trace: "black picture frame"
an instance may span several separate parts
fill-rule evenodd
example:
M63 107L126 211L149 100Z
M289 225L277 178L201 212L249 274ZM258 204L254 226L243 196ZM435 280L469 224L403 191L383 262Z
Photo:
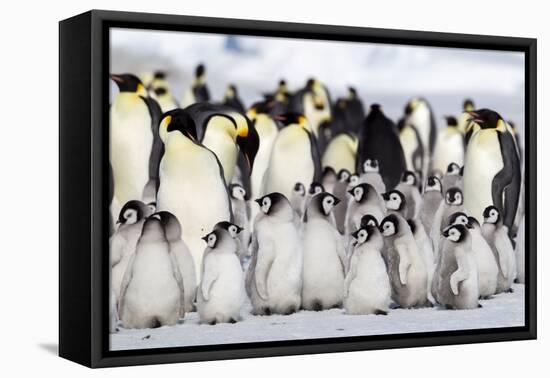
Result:
M59 123L60 187L59 264L59 356L90 367L102 367L289 355L488 342L535 339L537 334L536 299L536 182L537 39L396 30L215 18L93 10L59 22ZM234 34L426 46L515 51L525 53L525 152L526 218L526 253L525 326L520 327L321 339L119 351L109 351L108 344L108 203L108 117L109 31L111 27Z

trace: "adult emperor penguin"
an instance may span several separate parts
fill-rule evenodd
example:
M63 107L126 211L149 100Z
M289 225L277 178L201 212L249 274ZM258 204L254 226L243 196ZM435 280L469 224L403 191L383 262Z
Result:
M279 192L287 198L290 198L294 187L298 181L308 187L314 181L320 181L322 172L319 155L315 138L306 119L303 115L295 113L286 113L278 118L285 126L279 132L274 142L271 153L268 169L265 174L265 187L263 193Z
M349 179L351 175L349 171L345 169L338 171L337 177L337 181L333 189L333 193L340 201L336 206L332 213L334 213L336 226L341 235L345 233L345 225L347 209L348 208L349 196L348 189Z
M152 90L152 96L158 103L163 113L174 109L179 108L169 88L161 86L156 88Z
M483 211L487 206L494 205L501 215L503 222L508 228L510 235L518 205L521 183L521 172L518 152L514 138L506 123L498 113L488 109L481 109L471 113L473 123L479 126L478 131L472 133L468 143L465 160L463 180L464 189L464 205L467 213L474 217L480 222L483 218Z
M352 315L365 315L369 314L384 315L388 313L391 300L391 287L385 263L382 257L381 252L384 244L382 236L376 226L370 225L365 225L352 234L355 246L351 255L349 271L345 279L344 298L343 302L346 313Z
M427 179L422 198L422 204L419 216L421 220L428 235L431 235L432 224L435 215L443 199L441 181L435 176L431 176Z
M482 228L482 234L489 244L498 263L499 268L499 272L497 281L496 294L504 292L513 292L512 286L517 274L517 269L514 250L511 242L508 236L508 231L506 226L502 222L502 218L498 209L494 206L489 206L483 211L484 221Z
M463 187L463 182L462 171L461 167L457 164L453 162L448 165L448 166L444 174L441 179L442 189L443 193L446 193L450 188L455 187L462 189Z
M448 115L446 118L447 127L439 132L436 141L432 161L432 171L445 172L450 163L454 163L460 166L464 165L464 134L458 129L458 122L456 118Z
M195 263L189 249L181 237L182 232L180 224L176 217L172 214L164 210L153 215L160 219L163 226L165 235L170 248L171 253L175 256L177 264L181 274L184 291L183 296L184 301L181 316L186 313L195 311L195 306L194 302L196 290L196 278L197 274L195 270Z
M398 190L404 195L407 203L405 217L407 219L412 219L416 218L419 214L422 203L422 198L418 188L418 180L414 172L406 171L403 175L402 180L396 188Z
M379 164L377 159L372 159L368 158L363 164L363 172L359 178L359 182L361 183L365 182L373 186L379 194L386 193L386 187L379 172L380 172Z
M117 301L120 299L121 284L128 265L134 253L145 219L150 214L145 204L140 201L133 200L126 203L121 210L117 221L118 227L114 234L109 240L110 248L111 276L111 286L114 291Z
M243 114L227 106L207 103L196 103L183 110L193 119L197 129L198 140L207 148L216 154L223 168L226 183L230 184L234 179L239 154L244 155L245 166L240 166L241 173L248 177L251 173L255 159L259 146L259 136L252 122ZM245 189L249 189L245 184Z
M417 128L412 124L403 119L401 119L398 124L400 142L403 149L406 162L406 166L409 171L421 172L424 174L425 163L427 160L427 152L421 136Z
M434 216L430 236L434 245L434 251L437 257L438 256L439 250L439 243L441 236L440 236L443 231L448 225L449 218L454 212L464 211L463 200L464 199L462 191L457 188L450 188L445 194L445 196Z
M298 310L301 304L303 260L303 253L302 244L294 222L294 212L287 198L280 193L271 193L255 201L261 207L261 212L255 223L252 251L254 261L251 272L248 291L249 292L254 314L258 315L281 314L290 314Z
M203 64L199 64L196 68L193 80L190 87L184 94L180 104L181 108L184 108L192 104L200 102L206 102L210 101L210 93L208 87L206 83L206 69Z
M426 232L423 225L419 219L409 219L407 222L410 228L418 247L419 252L423 260L426 267L427 273L427 287L428 297L431 302L434 299L431 293L432 282L435 269L435 256L433 250L433 246L432 242L430 238Z
M238 238L241 244L241 248L239 250L239 257L243 263L248 254L248 247L250 242L251 234L250 214L251 212L246 191L240 184L231 184L229 188L234 219L235 224L243 229L239 233Z
M149 217L145 222L134 254L125 273L121 289L121 300L119 306L120 317L124 328L154 328L169 325L175 325L181 316L184 289L181 275L175 255L171 252L169 243L167 242L161 221L155 217Z
M352 188L348 193L353 197L349 201L346 217L345 228L345 233L348 235L356 231L360 226L360 222L362 217L367 214L371 214L380 222L386 213L384 204L381 197L371 185L363 183Z
M466 129L469 123L470 123L471 115L468 113L474 111L475 107L475 105L472 99L467 98L463 101L462 112L458 118L457 121L459 130L463 135L466 134Z
M380 174L384 181L387 190L393 189L399 182L406 167L405 157L401 145L395 124L383 114L381 107L377 104L373 104L359 132L358 139L358 147L356 163L356 170L359 174L363 172L363 164L368 158L378 160L380 169Z
M383 255L385 259L392 289L392 298L401 308L407 308L430 305L427 296L427 270L424 262L409 226L403 217L398 214L389 214L380 224L380 230L385 239Z
M157 179L158 166L160 155L157 132L161 111L156 101L150 98L144 86L137 77L131 74L123 74L119 75L111 75L111 79L118 85L119 92L115 97L110 108L110 162L112 170L114 186L114 197L111 210L114 217L118 216L121 207L130 200L141 200L144 194L144 190L149 181Z
M242 101L239 96L237 88L234 84L229 84L224 96L223 103L223 104L232 108L242 113L246 112L245 111L245 108Z
M217 323L234 323L240 320L240 311L245 302L246 296L244 284L244 276L237 253L237 243L228 230L216 227L213 231L202 238L207 244L204 255L201 280L197 294L197 310L201 323L213 325Z
M345 263L346 257L343 239L334 226L331 220L331 212L339 200L331 194L324 192L314 195L309 202L304 219L305 223L302 230L303 246L303 270L302 309L318 311L342 306L345 272Z
M478 278L479 294L480 298L485 299L490 298L496 291L498 275L499 271L497 262L489 245L482 234L480 224L472 217L468 217L464 212L458 212L451 215L449 222L450 225L457 224L462 224L468 228L472 241L472 252L477 266L478 274Z
M445 239L436 271L437 278L434 282L434 295L439 303L449 309L474 309L481 307L478 302L479 293L478 288L478 277L477 266L471 248L471 237L467 229L464 225L459 225L455 224L450 226L444 230L443 235Z
M288 107L288 112L300 113L304 115L310 124L312 133L316 136L318 135L320 125L325 121L330 120L331 116L331 103L330 96L326 87L317 79L311 78L307 82L304 88L298 91L291 96L289 100Z
M221 164L213 152L197 142L196 126L192 117L185 110L177 109L164 114L159 130L162 139L165 145L165 152L160 165L160 184L157 197L157 210L162 211L168 211L175 215L180 223L182 230L182 238L189 248L193 257L198 279L201 271L202 255L204 250L201 239L207 231L212 229L217 222L225 220L232 221L231 203Z
M414 126L418 132L423 146L424 146L424 154L429 157L433 152L437 132L435 118L431 107L426 99L422 98L412 98L407 104L405 108L405 123Z
M330 141L323 154L322 159L322 166L324 167L329 166L338 171L342 169L348 169L350 172L355 170L355 164L358 144L356 136L346 133L342 133L337 135Z

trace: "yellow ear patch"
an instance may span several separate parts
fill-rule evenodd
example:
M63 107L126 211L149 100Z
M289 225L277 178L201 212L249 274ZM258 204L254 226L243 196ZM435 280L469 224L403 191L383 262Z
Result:
M171 116L167 116L163 118L159 126L159 136L162 141L165 142L167 133L167 129L170 124L172 120L172 118Z
M136 90L136 92L138 95L145 96L145 97L148 96L147 90L145 88L142 84L138 84Z
M249 132L248 125L242 125L237 128L237 135L240 137L247 137Z

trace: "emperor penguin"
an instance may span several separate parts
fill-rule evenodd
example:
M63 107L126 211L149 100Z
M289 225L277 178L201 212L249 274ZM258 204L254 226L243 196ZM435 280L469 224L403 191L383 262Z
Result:
M259 136L252 122L243 114L227 106L207 103L196 103L183 110L193 119L196 126L198 139L204 146L216 154L224 170L224 177L227 184L232 183L235 176L239 156L245 156L239 167L242 176L250 176L259 146ZM249 186L244 185L245 189L249 190Z
M348 235L357 230L360 226L360 222L362 217L367 214L370 214L376 218L379 223L382 220L386 213L384 204L382 199L371 185L364 183L352 188L349 193L352 197L349 201L346 217L345 226L345 233Z
M232 221L231 203L227 187L224 178L223 169L215 154L197 141L196 126L191 116L185 110L177 109L164 114L159 129L159 133L165 145L165 152L160 165L160 184L157 196L157 210L162 211L168 211L175 215L182 227L182 239L190 249L195 265L195 270L199 279L201 269L203 249L201 238L207 231L212 229L217 222L225 220Z
M110 123L109 127L110 141L110 153L109 157L112 170L114 189L114 196L111 208L113 218L117 216L122 206L130 200L143 200L145 187L150 180L158 180L158 166L161 154L157 131L161 113L160 108L156 101L149 97L146 89L139 79L131 74L122 74L120 75L111 75L111 79L117 84L119 92L114 98L110 108Z
M450 188L455 187L460 188L458 189L463 189L462 171L461 167L457 164L452 161L448 166L445 173L441 178L442 190L445 194Z
M467 98L463 101L462 112L458 118L457 121L458 125L457 126L459 131L464 135L466 134L466 129L468 125L470 122L471 117L469 113L470 112L474 111L475 107L475 105L472 99Z
M422 203L422 198L418 188L418 182L417 177L414 172L406 171L403 175L402 180L396 188L398 190L405 196L406 202L407 204L405 216L406 219L412 219L418 217Z
M178 108L178 105L173 97L170 88L161 86L156 88L152 92L152 96L158 103L163 113L167 112L174 109Z
M118 227L114 234L109 238L110 250L111 280L111 286L114 292L117 302L120 298L121 285L128 265L134 253L146 217L150 215L146 205L139 201L133 200L126 203L121 210L117 221Z
M517 269L517 276L516 280L518 284L519 283L525 284L526 280L525 279L525 215L523 215L520 222L517 235L515 250Z
M210 93L208 87L206 83L206 69L203 64L199 64L195 70L194 77L190 88L184 93L180 106L182 109L192 104L202 102L206 102L210 101Z
M421 136L417 128L412 124L404 120L406 119L401 119L398 124L400 141L404 152L407 170L412 171L420 172L424 173L425 163L428 159L426 149Z
M407 222L410 228L415 240L418 247L419 252L423 260L426 267L427 273L427 287L428 297L431 302L434 298L432 297L431 290L434 272L435 270L435 258L432 241L426 232L423 225L419 219L409 219Z
M448 221L451 215L456 212L464 211L463 200L464 199L462 191L457 188L450 188L445 194L445 196L434 216L434 219L432 224L430 237L431 237L434 247L434 251L437 257L439 250L439 243L441 236L440 236L443 231L448 225Z
M303 244L303 270L302 309L318 311L342 306L345 272L345 263L346 257L343 238L336 229L331 220L331 212L339 201L334 195L324 192L314 195L309 202L304 218L304 224L302 232Z
M464 212L458 212L451 215L449 222L450 225L457 224L462 224L468 229L472 240L472 252L477 266L478 276L479 295L481 299L488 299L496 292L497 280L499 271L497 262L489 245L482 234L480 224L472 217L468 217Z
M383 257L381 255L384 243L383 239L378 229L375 225L364 225L352 234L354 241L354 248L350 260L350 264L349 271L345 279L344 290L344 298L343 303L346 314L353 315L366 315L370 314L385 315L389 312L389 307L391 303L391 286Z
M380 230L385 239L384 246L383 255L385 259L392 290L392 298L399 307L408 308L431 305L427 297L427 283L428 273L424 262L410 228L405 219L400 214L390 214L384 218L380 224Z
M404 153L400 142L396 125L388 118L384 114L380 105L373 104L364 122L359 131L358 138L358 146L356 162L356 170L359 174L363 173L363 164L368 158L375 159L379 162L379 171L387 190L393 189L399 182L406 167L406 163Z
M243 263L248 254L248 247L250 243L251 233L250 208L246 191L240 184L231 184L229 188L234 219L235 224L242 228L238 236L241 246L239 250L239 257Z
M217 323L235 323L241 319L240 312L246 298L244 283L244 276L237 253L237 243L228 230L218 227L202 238L207 244L203 258L201 281L197 293L197 310L201 323L213 325Z
M348 208L349 196L348 189L349 179L351 175L348 170L343 169L338 172L337 177L337 181L334 186L333 193L340 201L336 206L333 212L335 219L336 226L341 235L345 233L345 225L347 209Z
M294 213L287 198L280 193L270 193L256 200L262 211L256 219L252 247L252 253L255 260L248 283L250 286L249 291L254 314L258 315L281 314L290 314L299 310L301 304L303 261L303 249L299 234L294 222Z
M433 152L436 139L437 128L434 115L430 105L426 99L418 97L410 100L405 107L405 122L413 126L418 131L422 144L424 147L424 152L425 156L430 157ZM427 172L424 167L423 172Z
M290 199L291 206L295 213L295 217L300 220L302 219L305 211L306 193L305 186L299 182L295 184L295 185L292 193Z
M455 224L446 228L443 233L445 240L442 245L441 257L438 263L436 273L437 277L434 295L439 303L449 309L476 309L481 306L478 301L479 296L478 283L478 275L476 262L471 247L471 237L468 230L464 225Z
M313 133L317 137L320 133L320 126L325 121L330 120L331 116L331 102L330 95L327 88L318 80L314 78L310 78L306 84L307 89L302 98L303 104L303 113L311 125Z
M234 84L229 84L225 93L223 101L223 104L232 108L242 113L246 112L245 111L245 108L242 101L239 96L237 88Z
M335 185L338 180L336 171L330 166L324 166L323 171L321 183L322 185L328 193L332 193L333 195Z
M362 183L364 182L369 184L374 187L379 194L386 193L386 187L382 178L380 171L379 164L377 159L373 159L367 158L363 164L363 173L360 174L359 178L359 182Z
M432 171L446 172L445 171L450 163L454 163L460 166L464 165L464 134L458 129L458 122L456 118L452 116L447 116L446 118L447 127L439 132L435 144L432 162Z
M161 221L155 217L149 217L145 222L134 254L125 273L121 288L121 299L119 305L119 313L123 328L154 328L165 326L175 325L182 315L181 311L184 293L183 282L175 255L171 252L169 243L166 239Z
M340 133L331 140L325 150L322 157L322 166L324 167L328 166L332 167L337 171L342 169L346 169L351 172L355 170L355 165L358 143L357 138L353 135L346 133Z
M503 223L500 213L495 206L489 206L483 211L484 221L482 228L482 233L492 250L499 267L499 272L497 281L496 294L513 291L512 286L517 274L517 269L515 256L513 247L508 235L508 229Z
M303 115L295 113L287 113L278 117L283 123L284 127L280 130L274 142L271 153L268 168L266 172L264 193L268 193L277 192L283 194L286 198L290 198L294 187L297 182L303 183L307 187L314 181L320 182L321 178L322 170L315 137L311 131L307 120Z
M483 211L489 206L494 205L501 215L503 222L508 228L510 235L518 205L521 183L521 171L518 151L514 137L510 131L509 127L499 114L489 109L482 109L469 113L472 117L472 122L478 125L477 131L471 133L466 153L463 178L465 206L466 212L474 217L480 222L483 218Z
M355 88L350 86L348 89L348 95L345 101L345 110L347 123L350 131L356 133L357 133L365 117L365 113L363 104Z
M159 218L163 226L166 239L170 248L170 252L174 255L182 278L183 288L183 300L181 312L181 318L186 313L195 311L196 279L197 274L195 270L195 263L189 249L181 237L182 232L180 224L176 217L172 214L164 210L153 215Z
M431 235L432 224L435 215L440 205L443 200L442 190L442 186L440 180L435 176L431 176L427 179L422 198L422 205L420 210L419 217L428 235Z

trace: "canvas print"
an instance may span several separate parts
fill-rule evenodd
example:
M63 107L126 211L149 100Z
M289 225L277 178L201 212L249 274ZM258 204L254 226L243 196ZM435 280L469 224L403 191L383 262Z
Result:
M110 235L109 243L110 325L110 350L126 350L412 333L525 326L525 196L524 175L525 66L524 53L351 42L112 28L110 34L109 119Z

